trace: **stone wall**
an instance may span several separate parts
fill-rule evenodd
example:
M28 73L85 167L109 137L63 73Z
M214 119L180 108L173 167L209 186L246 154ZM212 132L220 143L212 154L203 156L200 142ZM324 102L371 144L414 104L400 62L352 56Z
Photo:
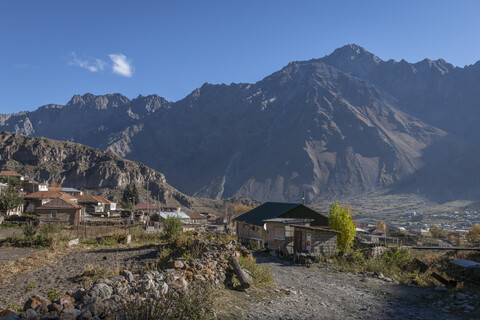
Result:
M329 257L333 255L337 252L337 234L334 232L319 230L303 229L297 228L295 229L302 232L302 250L306 250L307 233L311 233L311 252L316 254L320 254L325 257Z

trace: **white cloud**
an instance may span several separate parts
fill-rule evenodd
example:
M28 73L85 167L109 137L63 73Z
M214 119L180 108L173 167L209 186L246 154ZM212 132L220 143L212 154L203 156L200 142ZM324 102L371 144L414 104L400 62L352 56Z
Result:
M85 58L81 58L77 56L75 52L70 52L69 57L68 65L80 67L88 70L92 72L96 72L102 70L104 70L108 63L100 59L89 60Z
M126 77L131 77L133 73L133 68L131 64L131 62L125 55L121 54L110 54L109 56L112 62L113 62L112 71L115 74Z

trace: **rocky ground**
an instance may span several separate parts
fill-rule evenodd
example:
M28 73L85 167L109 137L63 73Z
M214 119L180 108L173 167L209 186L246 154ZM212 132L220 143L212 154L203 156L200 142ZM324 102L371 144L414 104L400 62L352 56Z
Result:
M134 271L155 260L157 252L157 246L148 246L144 247L104 249L74 250L68 254L52 261L48 264L32 271L17 275L3 283L0 284L0 310L2 310L10 304L21 306L31 295L47 296L49 290L54 289L58 292L74 291L82 287L82 283L77 283L73 281L73 277L82 273L86 268L99 266L115 270L128 269ZM9 252L13 253L24 251L18 248L2 248L0 253ZM15 260L13 256L10 256L10 261Z
M30 248L18 248L0 247L0 266L17 260L21 258L26 257L38 251L38 249Z
M284 293L281 298L255 303L244 312L244 317L256 319L437 319L473 319L478 316L478 304L475 308L472 304L478 303L478 296L472 295L458 295L445 291L438 291L433 288L422 288L400 285L368 276L341 272L332 267L314 267L308 268L300 266L266 255L257 255L257 261L269 267L273 275L279 291ZM456 312L456 306L471 305L471 310Z
M249 288L243 295L250 296L247 308L232 300L229 308L238 310L236 318L245 319L404 319L475 319L480 309L478 294L435 290L435 288L425 288L397 285L390 281L369 275L342 272L333 266L315 266L309 268L263 254L256 255L257 262L270 268L277 288L259 298L254 298ZM103 249L76 249L32 271L19 274L0 284L0 311L12 304L20 306L34 295L45 297L52 288L60 292L73 292L85 285L72 280L76 275L80 274L89 266L98 266L113 269L128 269L134 272L144 268L146 264L156 260L157 246ZM28 254L35 254L23 250L2 248L0 254L3 259L0 264L21 258Z

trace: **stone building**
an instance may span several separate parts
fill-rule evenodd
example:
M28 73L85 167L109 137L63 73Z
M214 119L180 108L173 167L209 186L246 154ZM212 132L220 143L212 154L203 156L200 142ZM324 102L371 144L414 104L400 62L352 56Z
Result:
M301 252L312 253L316 255L320 254L325 257L329 257L333 255L337 252L337 235L341 232L324 227L313 226L297 225L293 225L294 231L294 248L295 252Z

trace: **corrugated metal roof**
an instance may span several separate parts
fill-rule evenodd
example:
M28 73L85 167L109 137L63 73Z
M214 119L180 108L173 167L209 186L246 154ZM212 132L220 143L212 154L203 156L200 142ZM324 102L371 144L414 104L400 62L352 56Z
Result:
M459 259L455 260L452 260L451 263L455 264L462 267L467 268L480 266L480 263L471 260L463 259Z
M266 222L272 222L289 223L296 223L311 222L314 220L312 219L293 218L272 218L274 219L268 219L263 221Z
M160 212L160 216L165 219L169 217L178 217L182 219L190 219L190 217L184 212L179 212L175 211L173 212Z
M295 227L293 228L297 228L302 229L300 228L311 230L317 230L329 232L336 233L342 233L339 231L328 228L322 227L312 226L296 225L292 224L291 226Z
M62 187L62 191L65 192L81 192L81 191L74 188L66 187Z
M235 220L254 225L263 226L265 220L277 218L306 218L313 219L312 225L328 225L328 218L325 216L301 204L293 203L267 202L258 207L253 209L234 219Z

